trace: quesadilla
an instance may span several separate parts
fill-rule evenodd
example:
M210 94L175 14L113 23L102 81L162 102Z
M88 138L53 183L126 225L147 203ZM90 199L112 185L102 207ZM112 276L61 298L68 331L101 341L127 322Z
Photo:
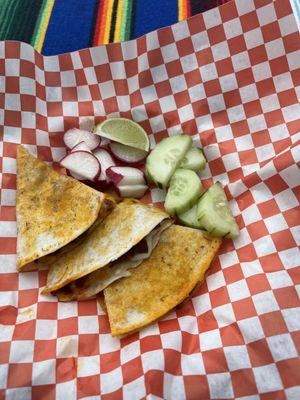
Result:
M26 270L32 270L37 268L40 269L47 267L47 268L52 264L57 261L60 256L65 253L71 251L76 247L81 244L86 237L101 223L112 210L116 206L116 202L110 195L106 195L101 207L100 211L96 220L87 230L71 242L66 245L58 250L52 253L42 257L30 263L25 266Z
M151 253L158 243L160 235L166 228L170 226L172 222L169 220L164 220L145 237L124 255L117 260L110 263L106 266L70 283L54 293L60 301L85 300L93 297L113 282L123 277L130 276L130 270L138 266L151 255Z
M168 214L154 207L133 199L127 199L117 204L114 209L91 233L84 241L71 252L65 253L54 263L50 267L47 279L47 283L42 293L54 292L62 300L83 299L92 297L113 281L129 274L131 269L135 267L148 257L158 241L161 232L172 223ZM80 279L78 282L73 282Z
M18 271L37 269L38 265L34 261L58 250L83 234L96 221L105 198L104 194L89 187L74 179L60 173L50 168L43 162L39 160L26 151L24 147L19 146L17 153L17 193L16 206L17 228L17 267Z
M104 297L112 333L113 336L127 334L152 322L165 314L188 297L195 286L204 279L205 272L209 267L221 244L222 239L209 237L206 233L195 229L174 225L163 231L158 244L149 258L144 261L137 267L131 271L131 275L114 282L104 290Z

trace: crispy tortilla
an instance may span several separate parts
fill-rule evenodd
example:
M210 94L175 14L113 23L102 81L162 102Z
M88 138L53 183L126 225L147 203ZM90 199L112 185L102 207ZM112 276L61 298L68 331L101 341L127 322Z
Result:
M132 271L130 276L121 279L113 283L104 290L105 302L113 336L129 333L154 321L182 302L199 282L203 280L206 271L209 267L221 244L222 239L210 237L200 230L174 225L163 232L159 242L149 258Z
M103 193L97 191L68 176L61 174L50 168L43 162L39 160L26 151L24 147L19 146L17 153L17 189L16 210L18 235L17 240L17 269L21 271L38 268L31 262L56 251L75 239L88 229L96 220L105 197ZM31 269L26 265L31 263Z
M55 291L73 281L89 274L106 266L110 263L118 259L138 243L162 221L170 216L166 213L154 207L133 199L126 199L118 204L115 208L101 224L97 226L85 240L71 252L63 254L55 263L51 265L48 275L47 284L42 293L44 294Z
M81 244L86 237L104 220L113 209L116 204L114 199L110 197L106 197L102 204L100 211L96 220L87 230L78 237L71 242L66 245L53 253L49 254L34 261L26 265L24 270L31 271L37 268L40 269L44 268L49 268L51 264L57 261L61 255L67 252L71 251L76 247Z
M142 241L137 244L127 253L114 262L83 277L68 284L54 293L60 301L85 300L93 297L113 282L123 277L130 276L130 270L141 264L145 259L149 258L153 250L156 246L163 231L169 227L173 222L170 220L163 220L160 224L151 231Z

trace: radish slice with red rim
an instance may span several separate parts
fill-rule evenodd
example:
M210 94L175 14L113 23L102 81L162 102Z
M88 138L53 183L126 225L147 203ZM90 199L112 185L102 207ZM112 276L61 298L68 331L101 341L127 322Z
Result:
M110 167L115 166L115 163L108 151L104 149L100 148L93 152L94 155L98 160L101 166L101 172L99 176L98 180L102 182L106 182L108 179L106 174L106 170Z
M77 128L73 128L65 132L63 139L66 146L70 149L71 149L76 145L83 141L86 143L90 150L92 150L96 149L99 145L101 140L99 136L87 131L78 129Z
M101 172L101 167L99 162L97 158L92 153L85 151L80 150L80 151L71 152L63 158L60 162L62 166L70 171L74 174L80 175L81 177L90 180L96 180Z
M143 197L146 192L148 188L147 186L142 184L137 184L139 185L115 185L114 187L118 195L123 198L126 197L140 198Z
M86 151L90 153L91 153L91 151L88 146L84 141L83 141L79 143L72 148L71 151L72 152L81 150Z
M101 143L100 141L101 145L101 146L105 146L109 145L110 141L109 139L102 137L100 137Z
M128 185L145 185L145 181L143 173L139 169L131 167L111 167L106 170L106 174L110 181L115 185L123 185L121 186Z
M126 163L131 164L136 164L141 162L145 159L148 154L146 151L128 146L117 142L111 142L109 145L110 150L113 155L114 156L119 160Z

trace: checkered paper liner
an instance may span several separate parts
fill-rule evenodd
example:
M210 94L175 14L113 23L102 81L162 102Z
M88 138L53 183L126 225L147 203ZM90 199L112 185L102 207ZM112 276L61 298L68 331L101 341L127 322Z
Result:
M297 163L300 157L299 135L300 127L300 40L294 17L288 0L238 0L129 42L97 47L57 56L43 57L27 44L16 42L0 42L0 132L3 139L1 146L0 297L0 399L111 399L300 399L300 362L298 356L300 344L299 281L299 189L300 175ZM201 144L208 162L201 176L205 186L217 180L223 182L241 231L237 240L225 240L206 280L189 301L149 327L120 340L111 336L108 319L95 301L59 303L55 297L41 295L47 271L16 273L15 174L17 145L21 143L45 162L57 162L66 152L62 138L64 131L79 124L84 117L91 116L97 121L109 116L120 116L135 119L149 134L152 145L167 136L184 132L192 136L196 145ZM159 189L152 189L144 200L160 205L165 194Z

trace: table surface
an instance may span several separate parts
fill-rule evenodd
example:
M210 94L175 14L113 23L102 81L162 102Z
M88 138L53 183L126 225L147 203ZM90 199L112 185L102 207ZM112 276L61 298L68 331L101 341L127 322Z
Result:
M63 53L111 42L118 42L135 38L153 30L163 27L227 2L229 0L163 0L159 1L153 0L66 0L62 1L56 0L0 0L0 40L18 40L32 44L38 51L45 55L51 55Z

